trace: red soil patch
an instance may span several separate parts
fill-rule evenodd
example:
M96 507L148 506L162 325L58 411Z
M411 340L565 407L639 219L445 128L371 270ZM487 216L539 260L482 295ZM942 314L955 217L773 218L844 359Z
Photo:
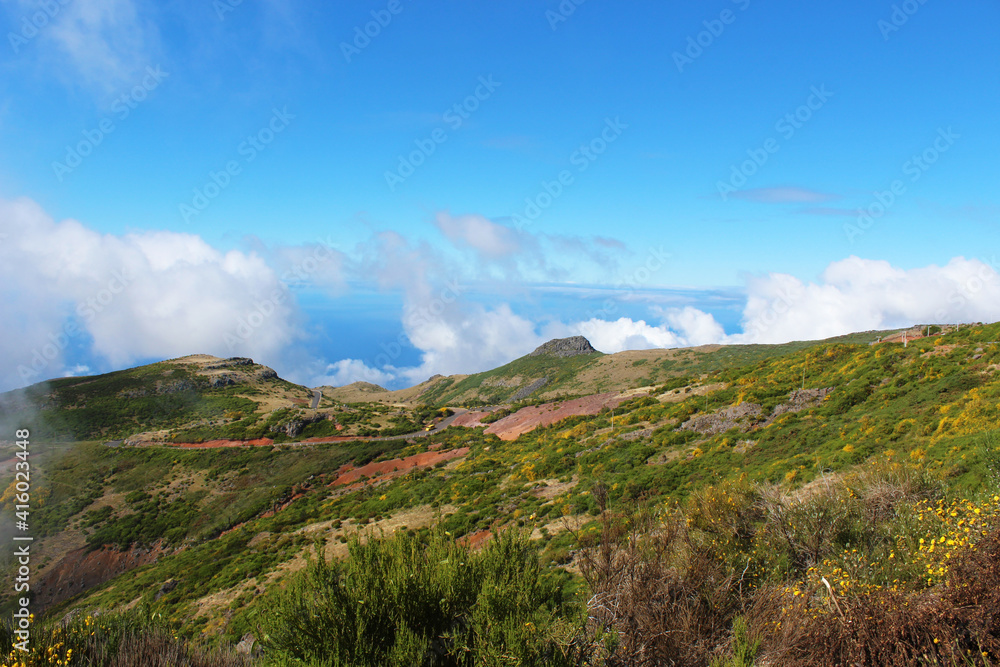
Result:
M152 548L132 548L126 551L105 547L99 550L89 551L85 548L77 549L68 553L51 569L42 576L37 586L32 585L32 590L37 591L35 601L39 611L97 586L125 572L157 560L160 556L168 551L158 544Z
M452 423L453 426L468 427L473 428L485 425L479 420L491 413L488 411L470 411L457 416Z
M363 476L379 481L401 475L415 468L429 467L441 462L465 456L469 450L468 446L443 452L427 452L413 455L405 458L369 463L358 468L347 466L342 467L339 475L329 486L336 486L350 484L357 481Z
M476 550L482 548L492 536L492 533L490 529L485 529L472 533L471 533L459 538L458 543L460 544Z
M614 408L625 400L616 393L608 392L562 402L547 403L537 406L526 407L491 424L484 432L497 435L501 440L514 440L522 434L543 426L548 426L568 417L584 415L595 415L604 408Z

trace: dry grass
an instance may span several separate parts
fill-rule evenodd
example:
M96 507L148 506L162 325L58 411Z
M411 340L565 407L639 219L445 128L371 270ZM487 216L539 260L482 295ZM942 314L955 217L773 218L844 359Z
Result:
M808 596L789 597L782 589L772 588L758 592L750 618L756 630L764 638L764 653L772 664L795 666L855 665L877 667L906 667L912 665L994 665L1000 657L1000 530L996 530L975 548L965 551L954 565L946 585L917 592L880 591L850 599L829 598L829 610L823 614Z
M583 664L616 667L644 667L656 665L706 665L736 667L759 665L899 667L911 665L997 665L1000 660L1000 526L987 516L990 502L955 501L985 521L973 529L983 537L970 541L937 539L940 552L950 548L941 579L920 577L892 584L892 576L906 577L908 563L895 570L871 568L867 579L827 583L820 573L834 567L847 554L891 554L904 559L905 542L932 527L933 507L948 514L955 530L961 531L964 519L939 498L940 487L918 471L874 466L856 474L827 478L791 494L772 486L731 483L693 495L682 509L629 518L606 510L607 491L598 484L594 496L601 510L601 528L591 537L580 535L579 569L590 587L589 622L579 641L591 649ZM911 520L915 508L931 523ZM919 531L905 538L895 530ZM909 555L917 559L930 555L925 551Z
M617 647L600 662L608 667L648 667L664 665L707 665L727 642L733 618L740 609L743 596L743 578L730 570L696 542L683 516L673 513L665 517L641 517L630 521L605 509L606 491L598 487L595 493L602 510L601 535L583 549L579 567L593 594L589 603L590 621L587 631L592 638L611 632L617 634Z

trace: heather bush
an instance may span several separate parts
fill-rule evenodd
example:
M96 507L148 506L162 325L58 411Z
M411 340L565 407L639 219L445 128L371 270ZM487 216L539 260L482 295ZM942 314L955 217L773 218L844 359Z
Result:
M329 562L322 556L313 558L306 569L285 590L275 595L264 623L264 643L273 657L301 661L293 664L374 666L451 665L571 665L572 631L556 622L558 617L574 618L574 609L560 579L541 570L535 548L524 534L506 531L495 536L482 551L474 552L440 531L425 542L404 532L363 542L357 534L350 542L348 560ZM561 644L555 637L567 637Z

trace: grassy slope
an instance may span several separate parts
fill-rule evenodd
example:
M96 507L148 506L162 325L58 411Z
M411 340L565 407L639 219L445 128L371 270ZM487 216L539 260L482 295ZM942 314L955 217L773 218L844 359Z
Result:
M703 352L673 374L710 375L702 381L724 383L725 389L674 403L639 397L617 409L613 433L607 416L573 418L506 443L476 430L453 429L418 443L380 443L360 449L332 447L212 451L112 450L81 443L48 472L52 530L81 519L87 503L107 491L145 491L164 500L144 508L185 527L172 538L187 541L188 548L84 595L77 603L110 606L144 598L187 634L209 626L236 640L250 627L256 611L250 590L235 595L228 623L193 617L198 598L258 577L256 586L265 587L264 574L300 550L304 539L291 531L330 518L360 524L397 514L418 505L454 506L457 510L443 518L445 528L457 535L509 522L556 531L564 514L586 519L597 511L590 491L597 481L609 487L612 506L626 507L684 497L708 484L740 476L798 486L826 472L847 470L870 459L906 461L946 480L956 488L978 488L984 475L979 443L1000 421L1000 387L994 378L1000 358L1000 326L992 324L914 343L909 346L834 343L788 345L778 354L775 347L749 346ZM289 508L267 518L259 515L313 475L331 474L348 459L407 455L437 444L444 448L468 446L472 452L458 464L408 474L384 486L340 493L317 483ZM767 427L704 436L675 428L694 413L714 411L741 402L755 402L769 411L802 386L835 388L826 400L801 412L785 414ZM207 479L208 491L200 497L166 492L171 479L198 474ZM572 547L572 537L564 534L544 540L552 558ZM553 372L537 360L507 366L504 373ZM170 577L187 583L154 603L154 592ZM651 432L631 440L620 436L643 428ZM114 524L114 516L92 527L94 533ZM218 539L205 539L242 522L239 528ZM273 534L250 547L249 540L263 533ZM579 356L576 371L594 361Z
M255 398L266 395L309 395L308 391L278 378L242 382L236 385L213 387L210 378L200 372L199 365L167 361L91 377L56 379L30 386L21 392L11 392L1 397L11 420L34 424L35 437L78 440L122 438L137 432L169 428L221 417L226 413L252 414L259 409ZM254 365L244 368L252 373L265 367Z
M563 396L576 396L605 391L618 391L631 387L659 384L680 376L696 376L724 369L756 363L769 358L788 354L820 344L841 343L869 343L886 332L866 332L819 341L806 341L775 345L761 345L707 346L689 349L651 350L606 355L599 353L562 359L545 356L525 356L492 370L456 378L452 381L438 380L418 397L421 402L433 405L462 404L467 405L505 403L520 389L541 378L547 378L547 383L532 394L528 400L545 400Z

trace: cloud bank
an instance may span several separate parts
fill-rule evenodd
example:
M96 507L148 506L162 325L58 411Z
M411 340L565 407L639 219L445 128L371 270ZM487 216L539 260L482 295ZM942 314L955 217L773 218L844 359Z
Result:
M825 338L857 331L925 324L1000 320L1000 272L996 257L980 259L954 258L945 264L903 269L881 260L850 257L830 264L813 282L780 273L747 276L740 330L728 333L712 314L693 306L667 307L657 303L657 290L640 287L653 270L626 282L613 298L631 305L647 303L645 318L620 317L612 306L576 319L568 311L534 319L520 313L516 301L503 300L484 305L470 279L517 257L518 248L532 246L536 238L512 235L504 226L477 216L438 215L432 222L456 250L475 252L475 267L456 261L437 247L384 230L346 254L326 243L268 248L258 243L250 250L221 252L194 234L151 231L122 235L101 234L74 220L54 221L31 199L0 202L0 389L10 389L55 376L90 372L79 360L96 360L98 367L120 368L142 360L172 358L194 353L250 356L303 383L341 385L360 380L391 386L409 386L436 374L470 373L504 364L554 337L584 335L602 352L710 344L769 343ZM309 350L305 319L292 286L318 286L333 300L358 284L402 295L401 334L376 342L380 351L370 359L326 359ZM566 245L571 256L587 259L586 241ZM404 365L404 349L417 349L419 363ZM515 289L530 292L529 281L522 279Z
M55 222L33 201L23 199L0 203L0 250L0 352L4 360L0 378L5 387L18 386L65 373L64 362L68 349L82 347L117 368L140 359L177 357L199 352L228 356L245 354L263 358L276 357L296 339L298 312L285 285L261 257L253 253L219 252L196 235L153 231L121 236L99 234L74 220Z

